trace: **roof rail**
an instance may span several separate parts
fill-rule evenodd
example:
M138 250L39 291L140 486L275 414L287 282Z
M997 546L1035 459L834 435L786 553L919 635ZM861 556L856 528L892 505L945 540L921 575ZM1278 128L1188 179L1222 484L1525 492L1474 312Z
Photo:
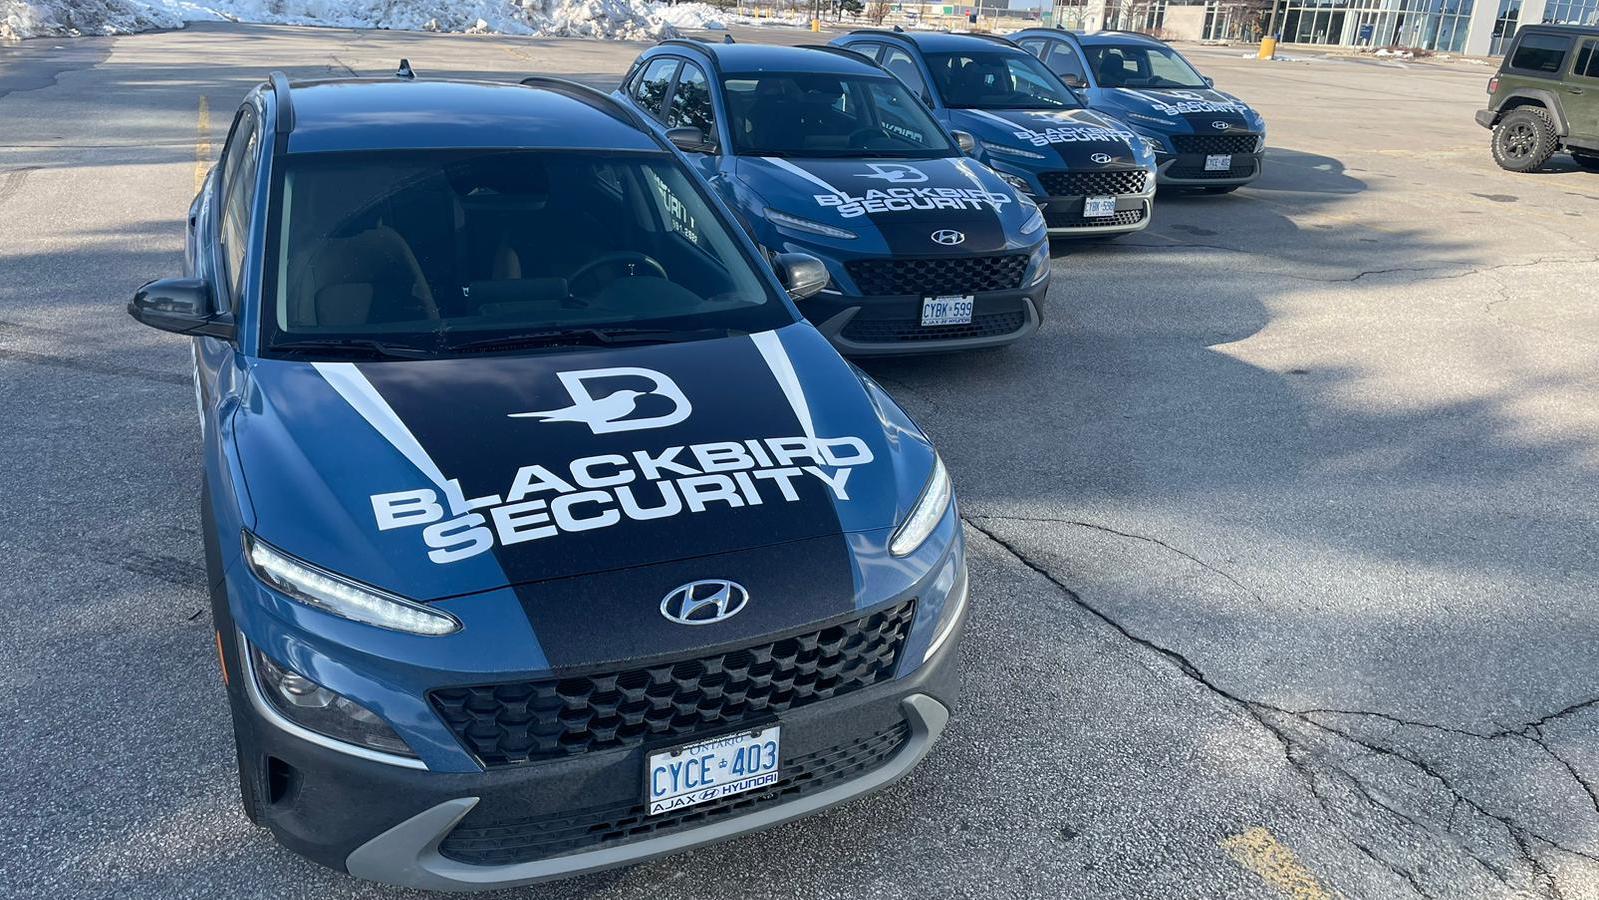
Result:
M880 29L856 29L847 33L851 35L871 35L879 37L896 38L915 45L917 41L913 35L896 26L894 31Z
M275 132L278 137L285 138L292 132L295 120L290 84L285 73L281 71L272 71L269 75L269 81L276 97L277 109Z
M819 44L800 44L794 46L798 49L821 51L849 58L854 61L868 63L878 68L878 62L862 52L845 47Z
M414 80L416 75L407 58L401 58L399 65L394 74L395 78L407 80Z
M1093 34L1121 34L1137 36L1149 39L1157 42L1166 43L1153 35L1138 31L1125 29L1103 29Z
M988 40L1014 47L1018 46L1015 42L1006 37L989 33L969 32L956 32L956 34Z
M724 33L721 43L724 44L732 44L736 43L731 33Z
M592 107L630 126L650 134L655 134L637 112L604 92L590 86L562 77L547 75L533 75L520 80L519 84L530 87L539 88L562 94Z
M686 37L668 38L658 42L656 46L678 45L704 51L709 51L714 45L701 37ZM705 52L705 56L712 64L713 68L719 68L716 54L710 52Z

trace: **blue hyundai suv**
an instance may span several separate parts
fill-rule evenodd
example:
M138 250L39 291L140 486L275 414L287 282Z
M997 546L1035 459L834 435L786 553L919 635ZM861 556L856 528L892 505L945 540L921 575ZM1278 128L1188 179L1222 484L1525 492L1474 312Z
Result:
M296 852L361 877L427 889L471 889L520 884L634 862L784 822L874 790L907 772L929 749L948 719L968 587L962 535L948 476L927 438L876 384L844 361L792 304L826 282L815 259L780 254L774 272L685 159L624 106L593 90L547 77L518 85L419 80L402 64L402 78L291 83L279 73L248 95L190 213L185 276L145 284L128 305L139 322L190 337L203 445L202 528L218 650L232 710L244 811Z
M1034 203L980 162L964 154L958 140L890 73L855 54L829 48L803 48L668 40L640 55L614 96L634 106L693 160L739 216L759 246L770 252L802 252L824 260L832 282L799 308L844 354L893 355L997 346L1014 342L1038 330L1052 271L1044 220Z
M867 56L894 73L924 99L942 124L977 136L981 158L1011 183L1031 196L1044 212L1049 234L1058 237L1112 237L1144 229L1150 222L1155 191L1154 158L1143 141L1117 119L1085 108L1079 98L1033 56L1005 39L987 35L864 30L834 39L833 44Z
M1267 131L1263 117L1237 97L1214 89L1214 80L1200 74L1178 51L1158 39L1132 32L1110 31L1082 35L1062 29L1033 28L1010 35L1019 46L1041 59L1050 69L1084 97L1090 107L1127 122L1155 152L1161 186L1194 189L1204 193L1229 193L1261 176L1263 170Z

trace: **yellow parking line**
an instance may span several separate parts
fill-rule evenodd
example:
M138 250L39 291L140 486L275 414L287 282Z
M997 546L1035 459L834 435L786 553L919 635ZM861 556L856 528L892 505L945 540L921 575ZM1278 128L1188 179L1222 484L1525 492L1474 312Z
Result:
M203 94L199 96L197 116L197 136L195 152L194 189L197 194L201 188L209 169L211 158L211 130L208 97Z
M1330 900L1331 896L1298 860L1290 849L1276 839L1268 829L1257 826L1222 840L1219 846L1235 859L1239 864L1288 896L1305 900Z

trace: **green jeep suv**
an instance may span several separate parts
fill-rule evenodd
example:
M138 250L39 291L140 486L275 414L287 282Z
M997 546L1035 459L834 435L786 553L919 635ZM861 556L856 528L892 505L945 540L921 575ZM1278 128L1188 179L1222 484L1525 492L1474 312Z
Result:
M1566 149L1581 168L1599 172L1599 26L1536 25L1519 30L1496 75L1488 82L1489 107L1476 112L1476 122L1493 130L1492 150L1495 161L1503 168L1521 173L1537 170L1558 150Z

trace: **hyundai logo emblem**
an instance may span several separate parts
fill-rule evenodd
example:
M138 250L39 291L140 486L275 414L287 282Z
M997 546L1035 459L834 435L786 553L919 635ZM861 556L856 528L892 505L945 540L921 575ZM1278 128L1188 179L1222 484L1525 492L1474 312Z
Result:
M660 605L661 614L670 621L685 625L708 625L727 620L742 611L749 601L748 591L737 583L719 579L711 579L692 582L675 588L664 597Z
M1091 156L1090 159L1097 164L1107 164L1112 162L1113 158L1111 155L1103 153L1096 153Z
M1212 128L1219 131L1223 131L1227 130L1231 127L1229 123L1222 121L1216 121L1211 123Z
M947 229L936 231L931 234L931 240L939 244L949 246L957 245L963 243L966 238L963 232Z

